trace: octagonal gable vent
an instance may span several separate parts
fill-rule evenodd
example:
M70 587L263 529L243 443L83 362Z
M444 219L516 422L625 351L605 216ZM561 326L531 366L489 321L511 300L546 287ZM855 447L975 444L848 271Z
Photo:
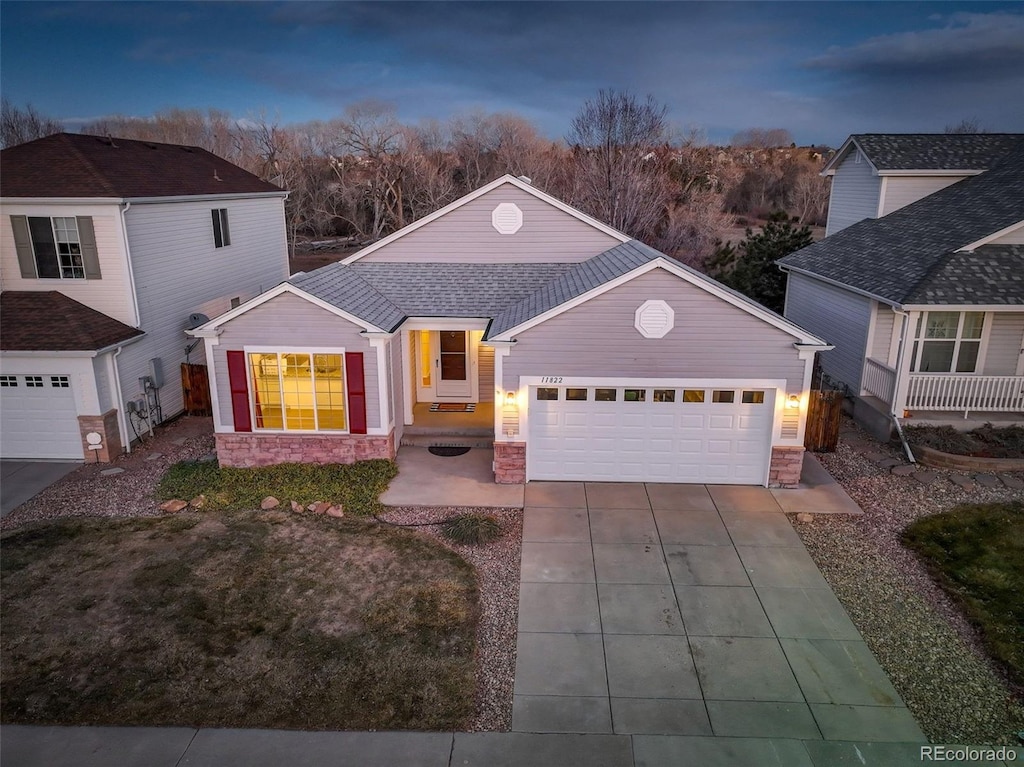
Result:
M520 208L513 203L501 203L492 211L492 225L500 234L507 235L512 235L519 231L523 224L523 214Z
M664 300L647 300L635 311L635 327L644 337L653 339L662 338L674 328L674 311Z

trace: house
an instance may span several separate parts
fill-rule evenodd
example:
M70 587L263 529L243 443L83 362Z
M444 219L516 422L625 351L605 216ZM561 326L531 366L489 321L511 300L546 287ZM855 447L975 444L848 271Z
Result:
M846 157L835 170L832 197L850 201L843 170L863 144L886 147L884 167L916 166L919 179L929 179L940 187L881 216L865 218L779 261L788 276L785 316L834 343L836 349L820 356L823 372L852 396L855 416L882 438L887 437L897 418L912 418L911 423L946 423L956 426L975 425L979 419L1024 423L1024 136L932 136L933 147L920 135L906 137L906 157L901 154L903 136L850 137ZM925 158L935 158L935 171L957 168L962 177L949 183L950 175L929 177L920 170ZM890 198L896 176L881 182L882 203ZM975 148L959 160L949 154L955 146ZM862 164L874 163L880 155L865 155Z
M182 362L203 363L205 348L186 335L184 330L255 296L288 276L283 205L286 192L199 148L62 133L3 150L0 154L0 437L3 458L83 460L110 460L150 427L183 411Z
M251 466L293 461L344 462L367 458L389 458L413 435L443 443L459 442L459 435L443 424L473 422L493 445L496 482L513 484L536 479L645 481L789 485L799 480L807 393L815 351L828 348L820 339L761 306L512 176L504 176L340 262L292 278L190 332L205 342L212 372L217 452L223 466ZM475 413L430 412L467 409Z
M968 177L985 172L1006 156L1024 145L1024 134L856 134L849 137L822 170L823 175L833 177L826 231L827 237L866 218L879 218Z

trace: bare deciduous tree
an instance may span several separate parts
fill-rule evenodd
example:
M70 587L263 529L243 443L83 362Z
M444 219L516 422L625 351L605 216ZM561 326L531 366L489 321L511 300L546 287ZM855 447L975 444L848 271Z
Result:
M989 132L981 123L977 117L963 118L957 124L949 124L945 126L944 133L949 134L980 134Z
M63 125L58 121L40 114L30 103L22 109L14 105L4 96L0 110L0 145L4 148L17 145L63 131Z
M792 136L788 130L781 128L766 128L754 127L739 132L732 137L731 144L737 147L764 149L783 147L794 145Z

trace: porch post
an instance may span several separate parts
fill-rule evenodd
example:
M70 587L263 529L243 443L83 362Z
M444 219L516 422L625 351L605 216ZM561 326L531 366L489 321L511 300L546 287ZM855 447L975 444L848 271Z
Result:
M912 337L920 312L907 312L903 319L903 327L896 367L896 379L892 407L892 411L897 417L901 417L906 406L909 383L909 376L913 354L913 341Z

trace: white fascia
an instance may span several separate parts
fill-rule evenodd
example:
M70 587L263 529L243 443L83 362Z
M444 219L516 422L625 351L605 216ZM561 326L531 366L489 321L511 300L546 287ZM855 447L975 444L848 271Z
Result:
M124 198L123 202L130 202L134 204L152 204L186 202L204 202L235 199L240 200L254 199L283 198L288 197L288 192L282 190L278 192L236 193L227 193L200 195L180 195L156 197L140 197Z
M1024 227L1024 219L978 240L963 246L956 251L957 253L966 252L972 252L978 248L988 244L1020 229Z

